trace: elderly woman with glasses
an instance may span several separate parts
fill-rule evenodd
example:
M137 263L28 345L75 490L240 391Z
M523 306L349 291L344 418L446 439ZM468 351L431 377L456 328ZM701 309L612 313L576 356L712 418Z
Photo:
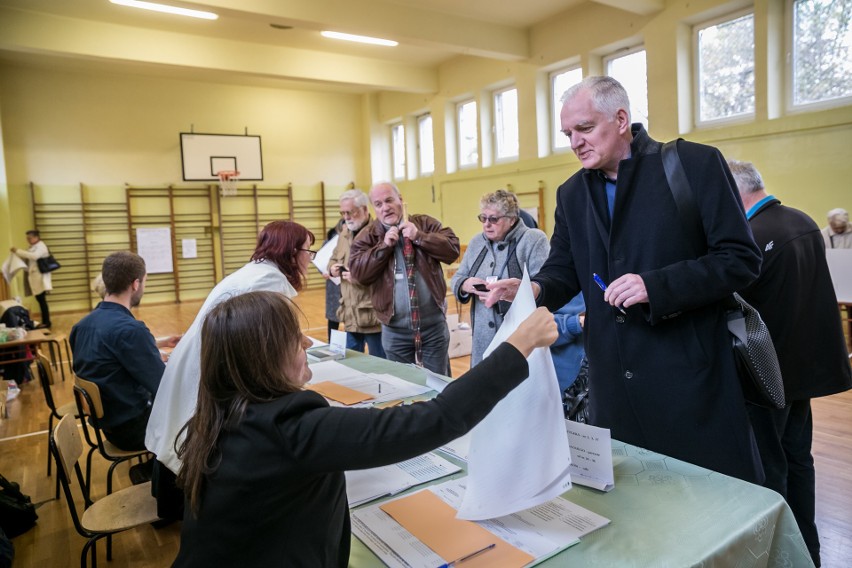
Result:
M183 497L174 484L174 476L178 473L181 463L176 450L177 435L195 411L201 370L201 328L208 313L217 305L230 298L255 291L277 292L292 298L304 287L308 266L317 253L310 248L315 242L315 236L301 224L288 221L275 221L266 225L258 235L255 251L247 264L226 277L211 291L190 327L171 354L154 401L146 435L146 447L157 456L154 472L154 492L158 499L159 515L164 518L181 518Z
M473 302L471 310L472 342L471 366L478 364L501 324L510 303L502 301L491 308L485 306L484 300L488 293L486 286L488 282L508 278L521 278L525 264L531 276L536 274L550 253L548 238L541 230L529 228L520 220L518 200L513 193L501 189L483 196L480 201L480 213L477 217L483 226L483 231L471 240L458 269L451 281L451 289L458 300L463 303Z

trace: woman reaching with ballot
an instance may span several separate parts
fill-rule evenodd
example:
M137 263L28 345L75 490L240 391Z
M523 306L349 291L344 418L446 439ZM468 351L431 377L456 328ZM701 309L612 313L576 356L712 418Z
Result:
M450 384L433 400L384 409L331 407L321 395L303 387L311 378L297 315L290 301L278 293L254 292L225 301L210 311L202 327L201 377L196 414L189 420L179 452L183 465L177 480L188 498L176 566L348 566L351 534L344 471L382 466L418 456L465 434L486 416L491 409L528 376L527 356L536 348L550 345L558 335L552 314L540 307L510 337L480 364Z
M158 501L158 513L161 518L174 519L182 518L183 494L174 487L175 476L180 468L180 460L176 452L178 434L195 411L200 373L201 327L208 312L222 301L244 293L261 290L280 293L293 298L304 285L308 266L316 253L309 248L314 244L314 235L300 224L288 221L275 221L266 225L258 235L255 251L248 263L222 280L209 294L189 329L171 354L154 401L146 434L146 447L155 454L159 463L155 464L152 490ZM239 335L236 330L229 333Z

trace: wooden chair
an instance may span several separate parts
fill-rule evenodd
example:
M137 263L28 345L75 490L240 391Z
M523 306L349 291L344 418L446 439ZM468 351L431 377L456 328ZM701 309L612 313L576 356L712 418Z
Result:
M58 421L66 415L70 415L76 418L78 416L76 403L73 401L59 407L56 406L50 385L54 384L54 377L51 364L47 357L41 353L38 353L36 361L37 370L40 384L44 394L45 401L50 411L48 427L48 438L53 429L54 419ZM52 457L48 452L47 461L47 475L51 477ZM57 476L56 485L56 498L59 499L59 480Z
M112 494L112 477L115 467L120 463L137 458L141 461L143 457L150 458L154 455L146 450L122 450L107 440L100 423L104 413L100 391L96 383L77 377L76 376L74 389L78 412L83 428L84 437L90 448L87 458L86 479L86 487L90 487L91 477L91 459L96 448L106 460L113 462L109 468L107 478L107 495Z
M58 425L50 433L50 450L57 463L57 474L61 482L74 526L78 533L88 539L81 552L81 568L86 568L86 556L91 548L91 567L96 568L97 564L96 541L102 538L107 538L107 561L112 559L111 535L158 520L156 500L151 494L151 483L149 482L117 491L95 502L91 501L79 462L83 448L76 421L73 416L67 415L58 421ZM82 515L79 514L72 490L71 470L76 474L76 478L82 489L84 504Z

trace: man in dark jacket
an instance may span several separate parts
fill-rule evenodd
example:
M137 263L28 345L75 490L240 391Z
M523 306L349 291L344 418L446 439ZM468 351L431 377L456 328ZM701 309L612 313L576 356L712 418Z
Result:
M382 325L382 344L388 360L421 365L434 372L450 376L448 351L450 335L446 320L446 284L441 263L453 263L460 255L459 239L449 227L443 227L438 220L426 215L406 215L403 200L397 188L391 183L378 183L370 191L369 196L378 218L362 229L351 246L349 264L351 279L370 288L374 308Z
M608 77L590 77L564 94L561 125L583 167L559 188L550 256L532 282L537 302L555 311L582 290L586 301L585 340L590 372L589 423L610 429L614 438L749 481L763 482L763 473L737 375L722 301L754 280L760 268L760 254L753 240L732 178L718 149L682 141L678 150L695 197L706 237L706 253L696 256L683 228L661 161L661 144L651 139L641 124L630 124L628 95L617 81ZM513 298L518 282L493 283L487 302Z
M729 166L738 186L756 242L763 251L763 262L758 279L740 294L759 311L767 326L776 348L784 382L787 405L782 410L748 405L748 411L758 444L766 476L765 485L785 497L792 510L816 566L820 566L818 533L815 521L815 470L811 451L813 426L810 399L838 393L852 388L852 378L834 289L825 256L825 246L819 228L813 220L802 212L782 205L778 199L766 193L761 176L752 163L729 160Z

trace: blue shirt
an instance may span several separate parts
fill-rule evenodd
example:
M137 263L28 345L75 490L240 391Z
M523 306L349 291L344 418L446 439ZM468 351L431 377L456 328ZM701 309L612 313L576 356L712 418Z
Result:
M764 204L768 202L777 199L772 195L768 195L756 203L746 212L746 216L749 221L753 216Z
M98 384L103 404L104 415L101 421L103 427L108 431L145 413L155 395L165 368L154 338L144 323L136 320L128 309L119 303L104 301L73 327L69 339L73 355L73 368L75 375Z

